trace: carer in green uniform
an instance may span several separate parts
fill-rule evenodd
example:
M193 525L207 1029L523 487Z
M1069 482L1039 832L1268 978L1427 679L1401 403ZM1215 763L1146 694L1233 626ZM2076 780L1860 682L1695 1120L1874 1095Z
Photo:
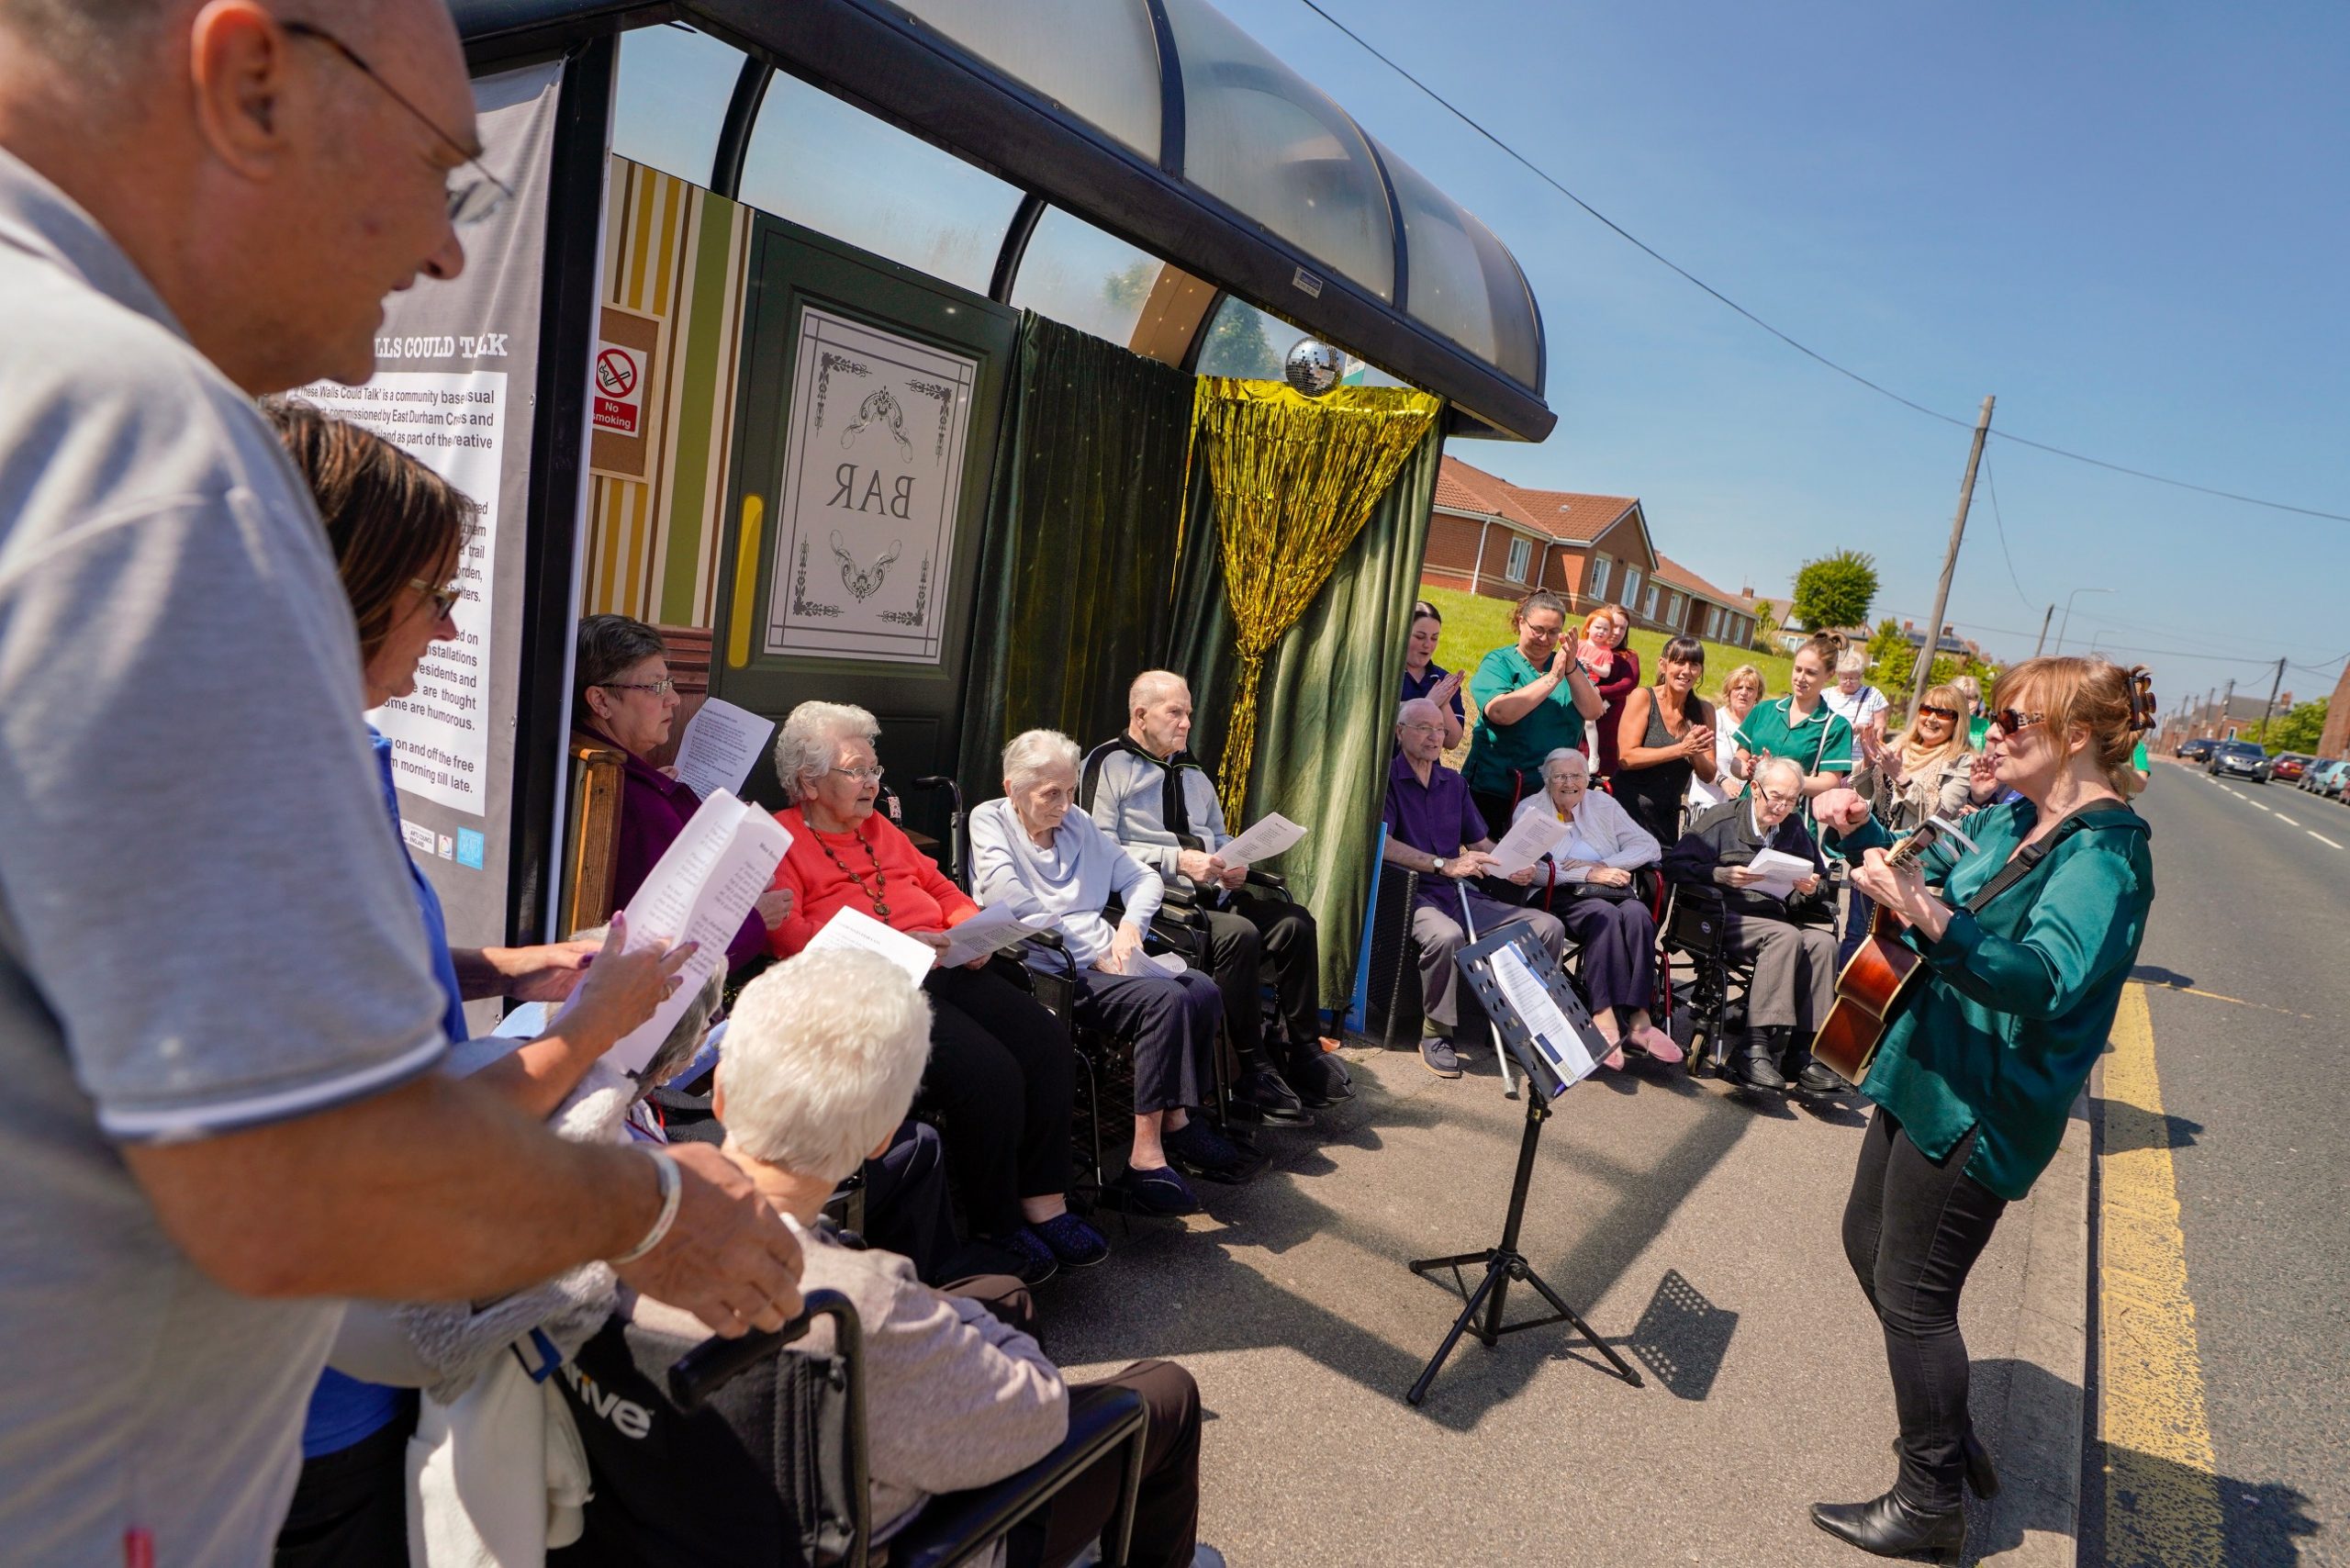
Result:
M1561 646L1566 608L1557 595L1545 591L1528 595L1512 614L1518 643L1491 652L1481 661L1468 686L1479 712L1462 777L1496 841L1507 833L1516 801L1541 790L1541 766L1552 750L1582 746L1586 719L1596 719L1605 703L1571 649Z
M1904 939L1924 958L1924 971L1897 1007L1862 1089L1879 1107L1866 1132L1842 1226L1847 1258L1883 1327L1900 1425L1900 1475L1891 1490L1868 1503L1814 1506L1813 1520L1841 1540L1881 1555L1957 1551L1965 1541L1962 1481L1986 1497L1998 1483L1968 1420L1969 1365L1957 1321L1960 1291L2009 1202L2023 1197L2057 1150L2070 1109L2105 1042L2143 938L2154 890L2146 825L2126 804L2132 740L2153 719L2152 693L2104 661L2064 657L2028 661L2003 678L1986 738L1997 781L2023 797L1966 819L1974 850L1939 844L1901 872L1885 862L1890 838L1849 790L1822 795L1818 812L1838 853L1863 856L1854 884L1909 924Z

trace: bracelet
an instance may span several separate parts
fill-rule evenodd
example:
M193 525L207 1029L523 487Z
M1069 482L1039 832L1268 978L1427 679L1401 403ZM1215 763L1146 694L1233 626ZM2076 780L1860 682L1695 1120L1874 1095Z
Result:
M641 1260L662 1243L676 1221L681 1205L682 1191L681 1174L673 1156L666 1151L640 1146L637 1150L653 1160L659 1174L661 1207L655 1221L641 1240L626 1253L608 1260L613 1267L623 1266Z

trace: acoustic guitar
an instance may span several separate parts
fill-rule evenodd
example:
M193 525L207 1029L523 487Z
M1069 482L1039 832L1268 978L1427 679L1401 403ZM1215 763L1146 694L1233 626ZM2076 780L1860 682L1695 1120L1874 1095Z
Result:
M1837 998L1812 1044L1813 1057L1855 1086L1862 1081L1888 1025L1923 966L1923 958L1900 937L1908 923L1885 906L1874 907L1869 935L1841 971L1836 983ZM1929 819L1887 855L1887 866L1905 868L1946 834L1971 851L1976 846L1956 824L1940 816Z

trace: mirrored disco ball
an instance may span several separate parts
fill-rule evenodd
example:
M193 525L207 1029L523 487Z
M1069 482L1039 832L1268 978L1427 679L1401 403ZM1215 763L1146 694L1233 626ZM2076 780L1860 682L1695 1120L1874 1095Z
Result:
M1341 355L1332 346L1307 337L1301 340L1289 350L1285 364L1286 380L1292 387L1304 396L1319 398L1338 385L1342 372Z

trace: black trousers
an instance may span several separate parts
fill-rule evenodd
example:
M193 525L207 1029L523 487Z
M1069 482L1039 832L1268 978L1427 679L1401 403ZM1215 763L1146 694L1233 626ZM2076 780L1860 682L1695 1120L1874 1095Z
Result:
M1207 1106L1213 1094L1215 1022L1222 997L1208 976L1192 969L1172 979L1162 974L1113 975L1081 965L1075 972L1077 1017L1085 1026L1132 1042L1135 1110L1137 1114Z
M1286 1048L1271 1058L1284 1068L1307 1053L1319 1051L1320 1025L1317 927L1310 913L1298 904L1241 891L1228 895L1224 908L1208 912L1210 969L1223 997L1225 1016L1237 1056L1249 1067L1265 1058L1259 989L1269 979L1274 987L1277 1009L1288 1037Z
M1964 1439L1970 1428L1969 1361L1956 1316L1961 1292L2007 1204L1964 1172L1980 1130L1971 1130L1939 1164L1917 1148L1893 1115L1880 1107L1866 1131L1843 1221L1843 1241L1849 1262L1882 1327L1900 1426L1900 1492L1917 1506L1942 1512L1961 1506Z
M408 1568L407 1447L416 1421L412 1413L346 1449L304 1461L290 1507L274 1547L273 1568Z
M923 1083L924 1097L940 1112L949 1175L961 1195L972 1233L985 1238L1002 1238L1022 1227L1020 1199L1061 1194L1069 1186L1074 1058L1063 1027L1024 990L991 969L958 969L934 970L923 985L934 1004L932 1051Z
M1115 1385L1134 1388L1141 1394L1147 1410L1147 1436L1129 1562L1136 1568L1187 1568L1194 1557L1199 1507L1199 1459L1203 1415L1196 1383L1182 1367L1164 1361L1145 1361L1130 1365L1116 1375L1071 1388ZM1062 1568L1104 1529L1115 1508L1123 1480L1123 1453L1114 1453L1102 1459L1068 1485L1048 1506L1042 1568Z

